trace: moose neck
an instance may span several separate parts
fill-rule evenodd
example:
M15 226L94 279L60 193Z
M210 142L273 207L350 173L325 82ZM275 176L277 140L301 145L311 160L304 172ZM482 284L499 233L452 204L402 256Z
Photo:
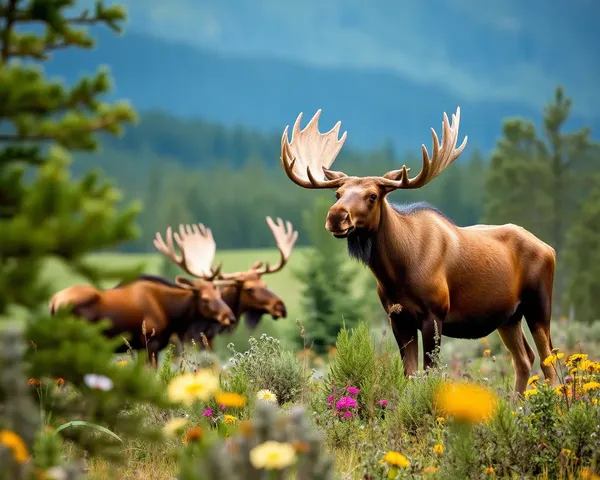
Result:
M348 236L348 249L350 256L358 260L369 267L379 282L385 285L395 284L404 277L404 272L411 267L413 262L411 254L415 247L416 240L415 225L415 219L396 210L385 198L381 207L381 216L378 228L375 232L357 232Z
M242 285L237 285L233 286L227 286L221 291L222 297L224 301L230 308L234 313L237 319L244 313L244 307L241 302Z
M197 293L188 289L177 287L172 287L170 288L160 288L159 293L160 299L166 314L171 318L175 320L175 328L190 318L197 316Z

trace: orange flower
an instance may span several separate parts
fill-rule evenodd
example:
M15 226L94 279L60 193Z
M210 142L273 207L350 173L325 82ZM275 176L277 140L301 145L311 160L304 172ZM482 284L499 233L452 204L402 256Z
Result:
M440 469L437 467L429 466L431 467L426 467L423 471L424 474L428 474L437 472Z
M292 441L291 443L293 447L297 453L305 453L309 451L310 451L310 445L308 442L304 441Z
M28 381L28 384L32 386L38 386L42 384L42 382L41 381L34 378L30 378Z
M246 398L243 396L236 393L222 392L218 392L220 393L215 394L215 399L218 404L227 406L228 407L242 407L246 405Z
M491 349L485 349L483 353L485 357L489 357L491 354Z
M183 442L187 444L188 443L202 438L204 433L201 427L197 426L195 427L190 428L184 433L183 438Z
M22 438L14 432L9 430L2 430L0 433L0 443L12 451L13 457L16 462L20 464L25 463L29 455L27 448Z
M64 378L60 377L58 378L56 378L56 383L59 387L60 386L64 385L65 381Z

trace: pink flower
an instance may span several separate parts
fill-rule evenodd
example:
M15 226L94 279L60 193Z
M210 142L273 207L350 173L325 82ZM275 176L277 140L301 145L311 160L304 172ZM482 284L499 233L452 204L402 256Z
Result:
M213 410L211 409L207 409L203 411L202 415L206 417L212 416L213 412Z
M349 408L353 408L357 406L357 403L355 399L350 397L342 397L336 404L336 409L341 410L347 409Z
M225 410L226 409L226 405L222 404L221 403L220 408L221 410Z
M333 400L334 402L334 397L333 395L329 395L327 399L328 403L328 408L332 408Z
M387 407L388 403L388 401L384 399L380 400L375 404L383 408Z
M343 412L342 418L347 419L347 418L351 418L353 414L352 411L348 411L350 410Z
M351 395L356 395L358 394L360 390L357 388L352 386L348 386L350 387L347 387L347 392Z

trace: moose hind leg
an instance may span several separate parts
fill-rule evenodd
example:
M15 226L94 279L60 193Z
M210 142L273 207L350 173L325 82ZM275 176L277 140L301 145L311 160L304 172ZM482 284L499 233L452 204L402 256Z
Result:
M552 385L556 385L557 381L556 371L554 366L545 366L543 361L552 354L552 342L550 332L551 306L551 297L542 291L529 297L524 314L540 357L541 368L545 377Z
M533 353L527 342L520 323L512 321L498 328L498 331L504 344L511 353L513 366L515 374L514 394L522 394L525 390L532 366L531 355Z

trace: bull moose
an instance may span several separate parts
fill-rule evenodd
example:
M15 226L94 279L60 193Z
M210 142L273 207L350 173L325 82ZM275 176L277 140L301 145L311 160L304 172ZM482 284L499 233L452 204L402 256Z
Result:
M214 269L210 269L211 275L215 278L214 283L220 288L224 300L233 311L238 321L227 326L213 322L204 324L198 323L191 325L187 332L178 335L180 342L187 342L192 339L200 344L200 333L204 334L211 348L214 337L218 334L233 330L244 315L247 327L255 329L263 314L270 314L273 319L286 318L287 310L282 299L268 289L262 277L279 271L286 265L298 236L298 232L294 231L291 223L277 219L277 223L270 217L266 217L267 223L275 239L280 255L279 263L273 267L267 263L257 262L246 271L227 273L221 273L221 264ZM195 258L194 251L207 252L206 261L208 265L212 265L212 257L216 251L216 245L211 230L200 223L199 225L179 225L179 234L175 232L175 240L184 257ZM158 232L153 243L158 250L177 264L186 268L184 263L174 250L172 232L168 228L166 242Z
M418 368L418 330L422 333L424 369L432 366L434 349L441 343L441 336L470 339L482 338L497 330L511 354L515 375L514 392L523 393L535 356L526 339L521 324L523 315L531 332L541 360L551 355L552 345L550 333L552 289L555 266L555 250L523 228L512 224L459 227L436 209L424 203L399 206L389 202L385 196L397 189L416 189L425 186L458 158L466 146L467 136L456 149L461 108L457 109L450 126L446 112L443 116L443 136L441 144L432 127L433 151L430 159L426 146L422 144L422 170L415 177L409 178L406 166L379 176L357 177L329 169L344 144L347 131L339 139L340 121L328 132L320 133L318 127L319 109L304 129L300 129L302 113L296 118L290 142L286 126L281 139L281 164L289 179L301 187L309 189L335 189L336 200L327 214L325 228L337 238L346 239L349 255L367 266L376 278L379 297L390 318L391 327L400 349L406 377L412 375ZM553 367L541 365L544 375L555 385L556 377Z
M149 362L156 362L158 354L168 343L171 335L183 333L192 325L199 322L214 321L227 326L236 321L231 308L224 302L220 292L202 268L203 263L201 258L195 258L190 273L198 278L193 282L183 277L177 277L174 283L154 275L142 275L130 282L122 283L111 289L100 290L88 285L77 285L66 288L56 293L49 302L50 313L54 315L58 309L69 307L73 314L93 322L106 318L110 320L112 325L104 334L110 338L127 333L131 334L130 346L135 350L147 349ZM124 345L117 348L117 352L123 352L128 348Z

